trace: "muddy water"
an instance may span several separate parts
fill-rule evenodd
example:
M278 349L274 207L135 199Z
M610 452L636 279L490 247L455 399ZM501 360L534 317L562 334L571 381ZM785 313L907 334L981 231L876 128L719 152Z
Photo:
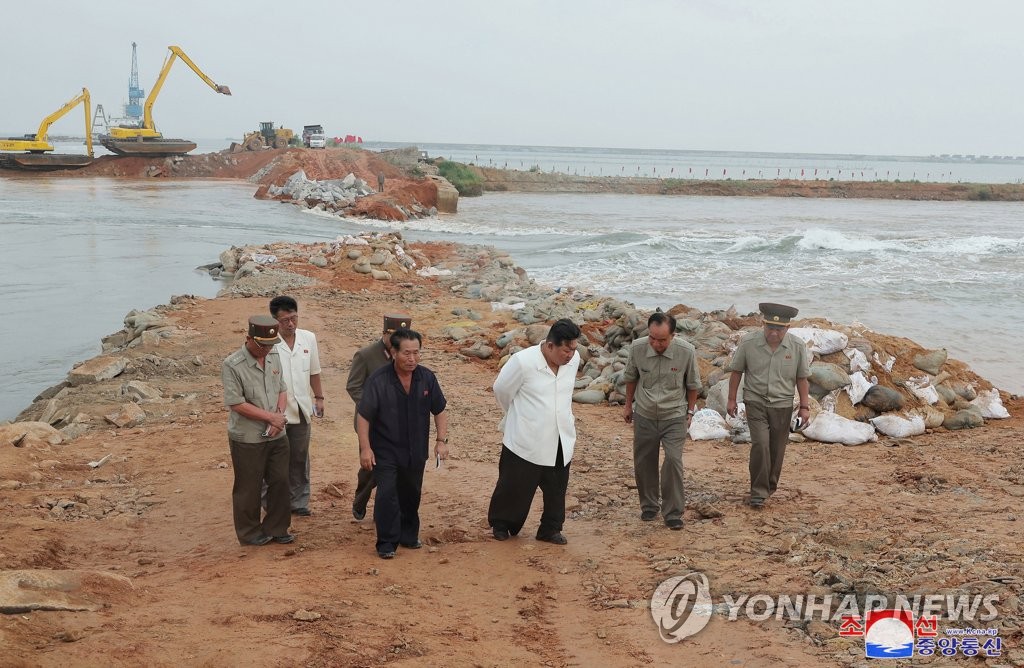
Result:
M401 228L408 238L490 244L509 251L532 277L554 286L570 286L624 298L646 307L683 303L709 310L734 305L746 312L766 298L796 304L804 313L863 323L879 331L909 337L927 346L942 347L1006 390L1024 392L1024 362L1016 344L1024 327L1024 203L957 203L587 195L490 194L461 202L458 216L412 222ZM186 182L0 177L0 282L6 302L4 365L10 379L0 387L0 420L13 418L40 391L60 381L75 362L98 354L100 337L120 329L126 312L165 303L175 294L215 295L221 285L193 268L215 260L227 246L281 240L324 240L381 226L302 213L293 207L252 199L253 186L239 182Z

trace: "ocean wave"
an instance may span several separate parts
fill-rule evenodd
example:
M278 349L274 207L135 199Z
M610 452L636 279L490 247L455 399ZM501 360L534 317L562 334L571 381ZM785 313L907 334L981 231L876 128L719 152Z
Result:
M848 236L836 230L812 228L801 233L800 238L796 243L797 247L804 250L830 250L852 252L892 251L909 251L912 249L903 242L892 240L885 240L873 238L856 238Z

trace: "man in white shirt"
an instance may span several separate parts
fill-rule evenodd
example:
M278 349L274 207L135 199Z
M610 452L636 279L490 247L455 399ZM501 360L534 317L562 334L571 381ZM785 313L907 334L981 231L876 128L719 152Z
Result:
M291 498L291 514L307 517L312 514L309 508L310 490L310 465L309 458L310 424L312 416L322 417L324 408L324 398L320 376L321 370L316 337L312 332L297 328L298 318L298 305L294 298L282 295L272 299L270 303L270 314L279 322L279 330L282 341L275 346L281 362L282 372L287 390L286 429L289 445L289 482Z
M493 387L495 397L505 413L501 427L504 433L497 483L490 502L487 518L496 540L503 541L518 534L525 523L537 488L542 490L544 505L536 539L564 546L568 541L561 532L565 517L565 498L576 435L572 406L572 396L580 358L576 349L581 330L571 320L563 319L554 323L543 343L515 353L501 369Z

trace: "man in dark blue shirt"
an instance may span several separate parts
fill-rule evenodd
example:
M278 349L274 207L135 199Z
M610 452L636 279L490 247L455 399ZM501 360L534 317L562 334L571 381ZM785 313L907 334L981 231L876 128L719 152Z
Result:
M357 428L362 468L372 471L377 485L377 498L373 509L377 533L376 549L381 558L392 559L399 545L411 549L419 548L419 508L424 470L429 454L430 414L434 415L436 437L435 456L440 460L448 457L448 429L445 398L434 373L419 364L422 340L420 333L407 329L397 329L390 338L394 356L393 363L380 367L366 379L358 407Z

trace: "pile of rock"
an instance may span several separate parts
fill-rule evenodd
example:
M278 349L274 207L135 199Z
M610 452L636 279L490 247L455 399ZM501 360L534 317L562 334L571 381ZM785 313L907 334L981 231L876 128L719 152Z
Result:
M360 198L375 194L375 190L364 181L350 173L342 179L331 179L318 181L308 179L303 169L292 174L282 186L270 185L267 190L267 196L282 201L288 201L312 210L333 213L343 217L366 217L374 210L356 209L356 202ZM393 208L399 215L389 214L382 210L383 215L369 217L403 220L437 216L437 207L425 207L415 201L408 208L397 203L389 204L388 209Z

